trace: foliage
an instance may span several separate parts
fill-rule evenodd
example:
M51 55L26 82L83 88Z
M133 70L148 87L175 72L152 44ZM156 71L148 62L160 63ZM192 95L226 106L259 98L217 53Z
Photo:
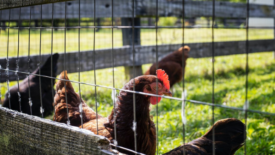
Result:
M177 20L177 18L175 17L160 17L158 22L158 26L174 26Z

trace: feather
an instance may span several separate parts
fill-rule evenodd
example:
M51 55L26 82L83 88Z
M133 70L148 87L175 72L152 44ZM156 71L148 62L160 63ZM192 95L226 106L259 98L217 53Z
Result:
M158 68L157 67L155 62L145 73L145 75L156 75L156 70L159 69L160 69L164 70L169 77L170 85L172 88L174 84L181 81L184 77L186 62L189 56L190 47L186 46L184 46L173 52L169 54L162 59L158 62Z
M9 101L11 104L11 109L15 110L20 111L19 101L20 102L21 100L21 109L23 113L32 114L32 115L41 116L42 111L44 116L51 115L53 110L53 94L55 94L55 90L53 88L52 83L54 86L55 82L55 79L41 77L41 86L39 80L39 76L31 75L29 75L29 76L19 83L19 89L17 84L13 86L8 90L10 90L6 95L3 105L3 107L5 107L9 108ZM34 74L39 74L39 72L43 75L49 76L56 77L58 58L59 60L59 54L57 53L47 58L46 62L41 66L36 69L36 70L31 73ZM43 107L41 107L40 98L41 97L42 97L42 101ZM40 89L42 94L40 96ZM10 102L9 99L9 95L10 97Z
M181 155L185 153L185 155L207 155L212 154L214 153L213 148L213 142L215 145L215 154L218 155L234 155L234 154L243 144L246 138L246 132L244 123L243 123L239 120L233 118L229 118L227 119L223 119L216 122L205 135L186 144L178 147L164 154L165 155ZM214 129L214 133L215 141L213 141L213 131Z
M95 113L95 111L88 107L84 101L80 99L79 95L74 90L70 82L66 71L60 74L60 79L66 79L66 81L62 80L59 80L56 85L56 93L54 101L56 116L54 116L54 121L65 123L70 119L71 125L81 127L81 118L83 122L83 128L91 131L99 135L105 136L114 143L120 146L135 150L134 138L134 131L136 132L137 146L137 151L149 155L155 155L156 147L156 131L154 123L151 119L150 112L150 96L139 94L135 94L135 101L136 105L135 109L136 113L136 119L134 122L133 111L133 100L134 102L133 93L124 90L134 90L135 85L135 91L143 92L145 86L156 82L157 78L156 76L150 75L139 76L125 84L123 88L119 93L117 99L115 99L115 91L113 89L112 98L116 106L112 111L108 118L105 118ZM128 154L134 154L127 151L120 149L117 151ZM167 75L162 77L164 77L168 79ZM67 107L69 113L67 116ZM81 111L83 116L81 117Z

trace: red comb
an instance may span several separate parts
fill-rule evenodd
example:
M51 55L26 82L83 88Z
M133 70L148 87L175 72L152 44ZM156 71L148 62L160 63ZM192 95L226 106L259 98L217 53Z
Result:
M169 90L170 90L170 82L168 76L164 70L160 69L159 68L156 72L158 79L162 81L165 87Z

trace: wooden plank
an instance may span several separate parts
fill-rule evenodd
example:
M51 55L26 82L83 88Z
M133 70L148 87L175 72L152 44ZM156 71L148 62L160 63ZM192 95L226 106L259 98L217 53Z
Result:
M68 0L1 0L0 6L0 10L5 9L14 8L28 6L39 5L41 4L54 3L66 1L70 1Z
M246 18L246 5L247 4L243 3L219 2L217 0L215 3L215 17L238 18ZM184 9L186 17L202 17L200 16L210 17L213 15L212 11L213 5L212 1L185 1L185 7ZM171 1L165 0L158 0L158 10L159 16L182 16L182 0L175 0ZM250 4L249 13L250 17L275 17L275 8L272 6L266 5ZM154 16L156 13L156 1L146 0L148 1L139 1L137 8L139 9L136 15L143 16L141 15L148 16Z
M54 10L54 14L53 18L56 19L64 19L65 17L65 6L67 6L67 11L66 16L67 19L78 18L79 16L79 4L78 0L74 1L55 3L54 5L54 9L52 9L52 4L46 4L42 5L42 12L41 10L41 6L37 5L29 7L22 7L21 10L20 18L23 20L29 20L30 18L30 9L31 11L31 19L34 20L40 20L41 12L42 14L42 19L52 19L52 10ZM114 17L132 17L132 1L126 0L121 0L117 1L113 1ZM109 17L109 19L112 15L112 11L111 0L98 0L96 1L95 14L96 18ZM94 16L94 1L92 0L80 0L80 17L83 18L93 18ZM18 8L14 8L16 9L11 9L11 14L9 18L9 10L2 10L2 15L0 19L4 20L8 20L10 17L10 20L18 20L19 18L20 9Z
M215 42L215 56L222 56L240 54L246 54L245 45L246 41L233 41L229 42ZM135 64L138 65L146 64L155 62L156 50L156 46L151 45L149 46L135 46L136 55ZM132 50L132 46L126 46L119 48L113 48L114 62L114 67L121 66L131 66L133 63ZM212 57L212 42L207 42L205 43L191 43L186 45L191 47L190 57L197 58ZM95 51L95 61L96 69L100 69L113 67L112 62L112 58L110 55L111 49L101 49ZM249 41L249 53L261 52L268 51L275 51L274 38L269 40L255 40ZM81 71L88 71L94 69L93 65L94 55L94 51L82 51L80 56L82 61L81 60L80 65ZM66 61L65 68L69 73L78 72L78 60L77 62L79 56L78 52L70 52L66 54ZM159 45L158 47L159 59L163 58L166 55L182 46L180 44L170 44L166 45ZM28 66L27 64L28 60L28 56L21 56L19 59L19 71L28 72ZM58 65L58 74L62 71L64 67L64 54L60 54ZM35 69L39 60L39 55L31 56L31 70ZM14 70L16 69L16 57L10 57L9 60L9 69ZM13 72L9 72L9 80L13 82L17 78ZM0 64L4 69L6 66L6 58L0 58ZM6 82L7 78L2 71L3 76L0 76L0 82ZM43 62L50 56L48 55L41 55ZM20 75L20 79L26 78L26 75Z
M12 155L21 154L30 155L34 155L38 154L42 155L51 154L62 155L73 154L77 154L81 155L86 154L102 155L113 154L109 150L111 149L109 145L109 141L105 137L96 135L90 131L76 127L75 127L45 119L21 113L0 106L0 146L1 154Z
M242 3L219 2L215 2L215 17L232 18L246 18L246 4ZM185 17L212 17L212 1L185 1ZM179 17L182 16L182 0L158 0L158 12L159 16L163 17L170 16L175 16ZM54 19L65 19L65 5L67 5L67 19L78 18L78 12L79 5L78 1L71 1L69 2L62 2L54 4ZM136 0L135 8L134 17L147 17L149 16L154 17L156 14L156 1L148 0ZM113 10L114 8L114 17L128 18L132 18L132 1L126 0L120 0L118 1L114 1ZM275 10L274 6L253 4L250 4L250 17L269 17L273 18L275 15ZM111 13L112 9L111 0L96 0L96 18L102 18L111 17ZM94 18L94 5L93 0L80 0L80 18ZM44 4L42 10L42 19L52 19L52 4ZM31 18L34 20L40 19L41 10L39 5L31 6L32 10L32 14ZM21 10L21 20L28 20L30 13L30 7L23 7ZM19 8L11 9L11 13L10 20L19 20ZM1 20L8 20L9 18L8 14L9 10L2 10ZM49 0L41 0L36 3L32 4L41 4L38 2L45 1L51 1ZM15 5L14 3L9 5ZM57 0L51 0L54 1L59 1ZM58 0L61 1L66 1L64 0ZM14 0L19 1L21 0Z

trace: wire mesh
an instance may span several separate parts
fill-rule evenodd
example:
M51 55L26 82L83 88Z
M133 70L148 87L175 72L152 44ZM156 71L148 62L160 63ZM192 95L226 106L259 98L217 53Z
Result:
M43 78L51 79L51 88L55 85L53 81L63 80L65 87L67 124L70 124L69 106L66 82L71 82L74 88L78 88L79 99L80 127L83 128L84 120L83 100L99 114L102 112L105 117L114 108L113 118L117 117L116 110L118 101L117 97L122 92L128 92L133 94L132 130L134 139L134 148L131 153L139 154L138 145L140 141L137 137L138 126L137 119L137 95L145 95L163 99L161 103L156 105L152 112L156 126L156 155L168 152L166 145L170 144L170 149L186 143L202 135L208 127L213 125L217 120L228 117L234 117L244 120L247 129L252 129L253 119L257 119L270 126L269 130L273 132L274 122L268 120L275 116L273 108L265 109L255 105L260 99L253 101L252 92L260 86L259 81L249 77L261 69L263 73L271 72L269 76L273 77L274 68L270 59L266 60L263 68L253 64L254 56L251 51L254 46L251 41L265 41L273 39L274 27L262 26L249 26L250 11L250 1L236 3L246 5L246 16L238 17L219 14L222 7L220 0L204 1L170 1L156 0L149 5L146 0L142 1L96 1L79 0L73 1L39 5L35 6L1 10L1 39L6 45L0 45L8 51L0 57L7 57L0 60L1 77L0 81L5 82L7 86L1 83L1 96L7 91L6 97L10 98L11 85L16 85L19 109L21 111L22 94L19 90L21 80L27 77L28 89L27 98L31 116L33 103L30 77L34 76L39 77L39 96L40 112L43 118L44 109L43 92ZM158 95L158 80L156 80L157 85L156 94L152 94L136 91L134 78L133 90L119 89L128 81L127 76L132 78L140 75L139 69L149 69L148 63L156 63L156 68L159 69L159 60L178 48L190 44L191 50L187 64L182 61L181 68L184 75L180 83L175 85L172 89L174 97ZM44 75L40 72L32 73L34 69L42 65L45 58L56 53L60 54L58 74L63 70L68 70L70 81L53 77L53 58L50 59L50 75ZM127 150L117 142L117 123L114 119L114 137L111 145L117 150ZM269 106L274 107L274 100L270 96L274 95L273 86L263 91L269 92L263 100ZM242 151L246 154L251 153L252 147L251 140L247 140ZM218 48L229 42L235 42L241 46ZM96 115L96 134L99 134L100 116ZM274 47L264 48L255 45L257 49L253 52L262 52L267 49L274 49ZM265 55L269 58L270 53L256 53L255 58ZM274 83L270 77L265 76L267 82ZM54 101L55 92L51 90L51 97ZM242 55L233 55L236 49L243 52L236 53ZM172 10L177 10L180 3L180 14ZM215 141L215 128L211 138ZM130 70L127 75L122 75L126 70ZM217 148L213 142L212 151ZM191 118L197 115L204 118ZM12 108L10 100L8 108ZM273 135L265 133L267 137ZM186 60L183 54L181 59ZM197 132L192 131L194 126ZM5 71L6 77L2 76ZM56 111L54 117L56 121Z

